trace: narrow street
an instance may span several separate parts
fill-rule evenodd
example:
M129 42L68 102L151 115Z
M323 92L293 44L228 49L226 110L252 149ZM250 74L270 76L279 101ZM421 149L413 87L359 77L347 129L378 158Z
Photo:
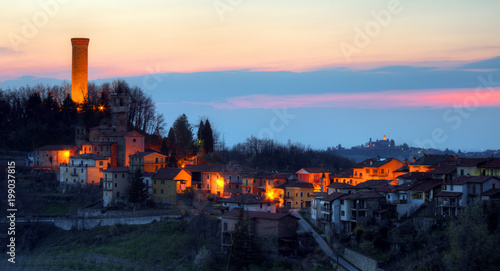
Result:
M313 237L318 245L323 250L325 254L332 258L336 262L338 258L338 261L342 268L346 270L353 271L358 271L359 269L354 266L341 257L337 257L337 255L321 236L321 235L317 233L301 215L297 212L292 212L294 213L292 214L301 219L299 221L299 226L307 232L311 232Z

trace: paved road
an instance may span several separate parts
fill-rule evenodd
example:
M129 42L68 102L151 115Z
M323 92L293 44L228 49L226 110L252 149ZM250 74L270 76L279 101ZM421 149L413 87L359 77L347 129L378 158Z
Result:
M316 242L319 246L325 253L327 255L333 259L333 260L337 261L337 255L326 242L311 226L297 211L292 214L301 219L299 221L299 226L303 228L306 231L311 232ZM360 270L345 260L341 257L340 258L339 256L338 261L342 267L346 270L353 271L357 271Z

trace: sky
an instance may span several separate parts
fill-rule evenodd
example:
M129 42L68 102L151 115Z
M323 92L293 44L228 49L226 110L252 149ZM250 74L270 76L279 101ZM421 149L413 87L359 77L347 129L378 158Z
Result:
M250 135L285 142L289 140L321 149L340 144L346 147L360 145L371 139L388 138L417 147L463 150L500 149L498 117L500 113L500 23L498 16L500 1L461 1L372 0L368 1L318 0L188 0L104 1L52 0L20 1L9 0L0 2L0 9L5 11L0 19L0 88L13 88L28 84L57 84L71 79L71 37L89 37L89 80L101 83L121 78L144 89L155 100L158 111L164 114L168 127L183 112L194 125L202 117L208 117L229 146L243 141Z

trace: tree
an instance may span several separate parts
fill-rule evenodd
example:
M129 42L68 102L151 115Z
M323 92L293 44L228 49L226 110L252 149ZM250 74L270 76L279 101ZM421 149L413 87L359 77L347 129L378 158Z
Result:
M251 234L250 229L251 231L251 220L248 215L248 212L241 208L239 214L238 220L235 226L234 231L232 235L232 241L229 256L227 268L226 270L241 270L241 267L247 267L251 264L258 263L263 260L260 248L255 236Z
M200 122L198 126L197 139L199 140L203 140L203 133L204 125L203 120L200 120Z
M168 143L167 145L168 140L165 136L162 140L160 149L160 153L167 156L169 155L169 150Z
M209 120L207 119L204 124L202 133L203 135L203 144L206 153L212 153L214 149L214 139L212 129Z
M142 171L138 168L134 173L134 177L132 181L131 185L129 189L129 202L134 203L141 203L145 201L147 199L148 193L146 184L143 182L142 177Z
M500 258L495 248L498 243L498 235L488 234L488 226L483 210L478 206L465 208L460 216L450 224L447 230L447 234L450 240L450 249L445 254L444 258L445 266L450 270L495 270L499 266L496 264Z
M169 167L177 167L177 160L178 160L176 151L176 147L175 142L176 142L175 133L172 127L170 129L167 137L166 144L168 148L169 153L165 155L167 155L169 156L168 161L168 163L167 163Z
M196 151L196 148L194 143L193 130L189 123L186 115L182 113L182 115L178 117L175 121L173 125L173 129L175 136L175 145L176 153L180 159L182 159L194 155Z

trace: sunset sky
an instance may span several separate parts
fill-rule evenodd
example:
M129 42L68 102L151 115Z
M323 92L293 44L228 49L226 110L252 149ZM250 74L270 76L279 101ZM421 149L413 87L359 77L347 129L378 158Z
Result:
M209 117L230 146L252 135L272 138L281 142L298 141L318 149L339 144L348 147L365 143L369 138L380 139L385 135L399 143L405 142L412 146L475 150L500 148L498 119L500 115L500 1L416 1L385 1L231 0L82 1L69 0L1 1L2 17L0 21L0 88L39 83L57 84L71 78L71 37L89 37L89 79L99 83L121 78L144 88L154 99L170 126L178 115L185 113L194 124L202 117Z

